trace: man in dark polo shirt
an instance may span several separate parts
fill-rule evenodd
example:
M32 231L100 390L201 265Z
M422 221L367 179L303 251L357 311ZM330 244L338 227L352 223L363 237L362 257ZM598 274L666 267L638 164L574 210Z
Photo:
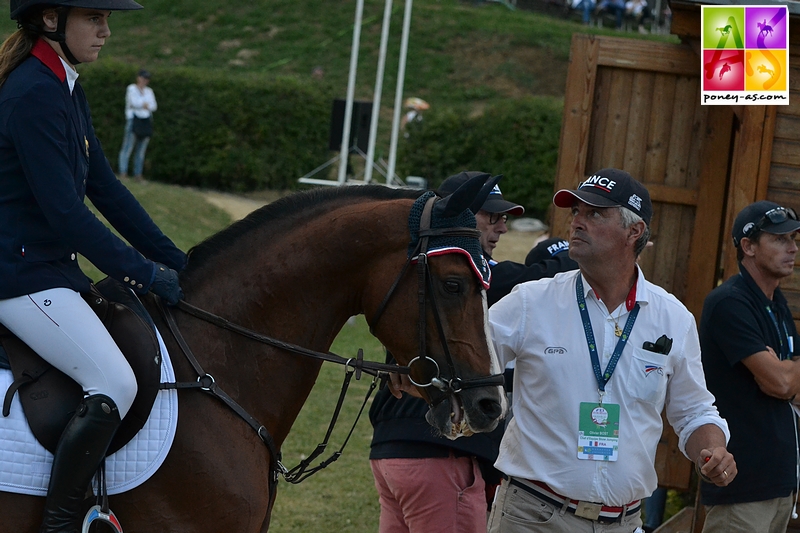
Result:
M736 217L733 228L733 241L736 246L740 272L712 291L705 300L699 330L703 365L708 388L715 396L720 415L728 421L731 435L728 450L735 455L739 474L727 487L702 483L702 501L708 511L703 532L746 533L785 533L793 509L798 482L798 451L796 415L791 402L800 391L800 360L793 360L800 352L795 324L779 285L780 281L792 275L798 248L795 241L800 224L794 211L769 201L760 201L746 207Z

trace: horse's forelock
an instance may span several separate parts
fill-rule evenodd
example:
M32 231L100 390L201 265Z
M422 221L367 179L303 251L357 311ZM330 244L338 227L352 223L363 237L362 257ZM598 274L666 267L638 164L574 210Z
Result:
M255 211L193 247L189 252L189 262L183 274L189 276L196 269L201 267L212 258L232 247L242 236L263 226L268 226L271 231L280 232L285 231L286 227L295 227L293 220L301 216L305 219L312 219L325 214L338 205L374 200L415 199L425 192L421 190L397 189L377 185L318 188L289 195L267 205Z

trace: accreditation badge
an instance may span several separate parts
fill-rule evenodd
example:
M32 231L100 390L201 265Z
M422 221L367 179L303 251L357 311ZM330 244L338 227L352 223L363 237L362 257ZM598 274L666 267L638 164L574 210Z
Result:
M581 402L579 416L578 453L578 459L601 461L617 461L618 457L620 410L619 404L588 402Z

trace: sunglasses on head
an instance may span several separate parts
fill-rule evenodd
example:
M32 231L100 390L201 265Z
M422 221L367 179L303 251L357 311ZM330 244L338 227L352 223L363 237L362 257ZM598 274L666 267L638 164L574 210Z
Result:
M761 231L765 223L769 222L776 225L791 219L797 221L798 217L795 211L792 208L778 207L767 211L759 221L744 232L743 236L748 238L755 234L756 232Z

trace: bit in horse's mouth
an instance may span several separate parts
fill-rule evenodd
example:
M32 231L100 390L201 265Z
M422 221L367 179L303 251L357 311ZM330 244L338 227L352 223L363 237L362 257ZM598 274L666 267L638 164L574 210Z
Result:
M460 425L463 417L463 411L461 405L460 399L454 395L450 395L450 402L452 410L450 414L451 419L451 423L455 426Z
M474 433L469 427L465 417L462 405L461 400L457 395L450 395L450 403L452 410L450 414L452 429L452 434L455 436L468 436Z

